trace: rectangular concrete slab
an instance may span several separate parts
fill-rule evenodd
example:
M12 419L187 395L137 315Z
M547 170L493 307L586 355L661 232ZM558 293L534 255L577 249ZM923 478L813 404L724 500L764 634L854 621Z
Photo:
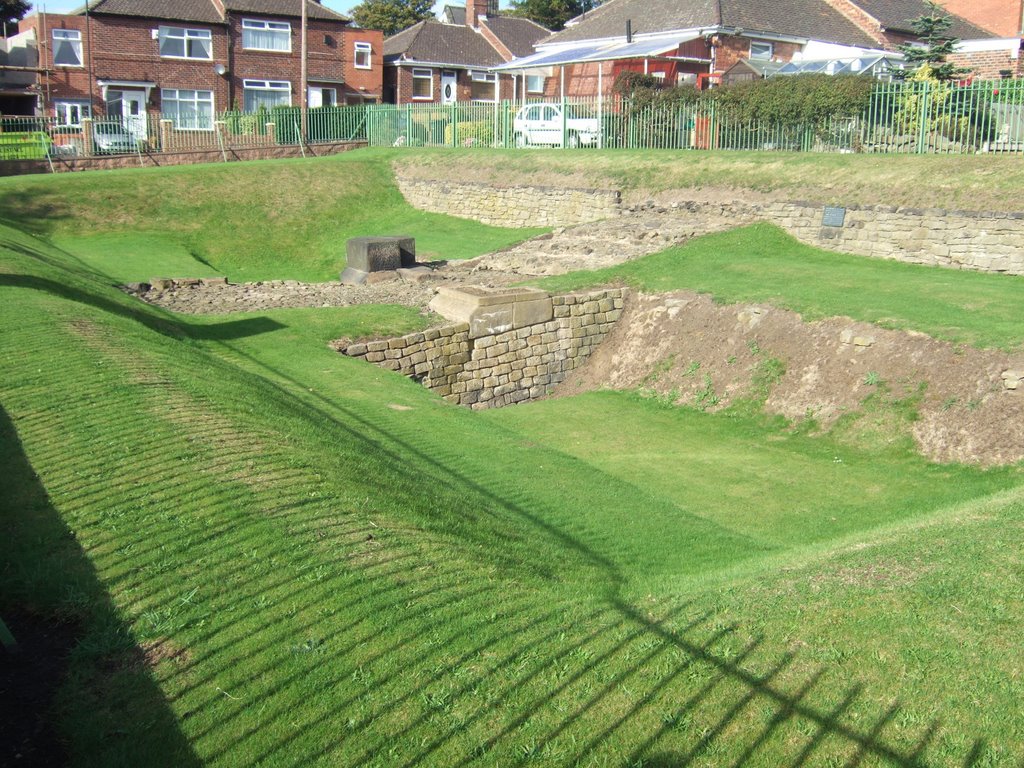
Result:
M364 272L372 272L394 270L402 266L400 245L396 238L368 237L349 238L346 243L347 259L347 267Z

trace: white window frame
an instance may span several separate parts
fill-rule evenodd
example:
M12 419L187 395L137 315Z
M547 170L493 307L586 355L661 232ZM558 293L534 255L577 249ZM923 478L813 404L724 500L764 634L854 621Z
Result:
M161 116L172 119L174 130L205 131L213 131L215 115L213 90L189 89L161 89ZM172 101L177 104L184 102L196 105L203 104L210 104L209 126L183 126L179 125L180 116L176 114L174 117L170 117L165 110L167 103ZM191 99L183 99L179 96L183 91L197 94ZM206 94L209 98L200 98L200 94Z
M210 30L181 27L177 27L161 25L158 30L158 49L160 58L192 60L213 60L213 49L212 34ZM164 41L169 39L174 40L182 40L184 55L165 54L163 51ZM191 50L190 40L202 40L207 42L208 54L204 56L190 55Z
M291 30L291 24L288 22L254 19L242 19L242 49L252 51L262 51L280 53L291 53L292 49ZM282 32L286 33L287 43L287 48L262 48L246 45L245 40L245 32L247 29L256 31L267 32Z
M471 82L471 101L479 103L494 103L497 99L497 74L472 69L469 73ZM476 83L486 83L491 85L491 94L490 98L474 98L472 92L472 84Z
M749 60L770 61L774 54L774 44L770 42L751 40L748 55ZM761 50L755 53L755 45Z
M84 60L82 44L82 35L80 30L64 29L54 28L52 32L53 56L55 67L75 67L80 68L84 67ZM58 63L56 60L58 48L65 44L70 45L76 55L78 60L78 64Z
M358 41L354 43L354 67L357 69L372 69L372 43ZM365 63L361 64L360 61L365 57Z
M526 75L526 88L528 93L545 93L546 78L544 75ZM539 81L539 87L536 86Z
M434 97L434 70L421 68L411 68L412 86L412 100L429 101L433 101ZM417 96L415 84L417 80L424 80L428 80L430 84L430 88L429 95L423 96Z
M307 96L307 105L313 101L311 97L314 91L319 92L321 102L320 106L325 107L334 107L338 105L337 98L337 89L333 87L309 86ZM328 94L330 94L329 100L324 98Z
M81 119L91 117L91 106L89 102L85 100L61 99L54 101L53 106L55 118L58 126L81 128ZM79 119L77 122L72 120L72 110L78 108Z
M245 79L242 81L243 91L243 104L244 105L245 90L257 90L277 92L287 92L288 96L288 106L292 106L292 94L291 96L292 85L290 81L281 81L259 80Z

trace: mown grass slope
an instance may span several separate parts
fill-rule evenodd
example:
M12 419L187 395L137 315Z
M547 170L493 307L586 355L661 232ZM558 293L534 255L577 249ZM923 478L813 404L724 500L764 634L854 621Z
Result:
M143 281L153 277L225 275L237 282L272 279L333 280L345 266L345 240L353 236L399 234L415 236L420 260L462 259L507 246L544 230L509 230L415 210L400 196L387 162L364 162L356 153L329 158L129 170L61 176L41 176L0 179L0 217L99 263L110 276L122 281Z
M763 302L800 312L806 320L843 315L890 328L915 330L942 339L974 346L1016 350L1024 344L1024 331L1019 320L1019 301L1024 285L1023 277L945 269L878 260L832 252L805 245L775 226L764 222L701 238L657 254L601 270L585 271L536 280L532 282L550 291L566 291L618 281L652 293L686 289L710 294L720 303Z
M931 466L891 448L877 455L779 431L776 423L674 410L627 394L603 393L483 415L444 404L413 382L335 354L325 344L331 337L405 332L424 323L414 311L392 307L281 311L213 318L178 317L134 302L69 254L26 232L0 228L0 405L0 447L13 472L0 493L3 530L0 617L12 608L79 624L69 677L53 712L76 765L812 765L1016 764L1024 735L1018 630L1024 599L1024 494L1017 471ZM776 496L777 469L786 467L790 486Z

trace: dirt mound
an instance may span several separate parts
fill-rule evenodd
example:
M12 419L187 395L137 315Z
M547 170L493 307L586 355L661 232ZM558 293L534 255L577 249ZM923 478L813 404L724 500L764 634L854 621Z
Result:
M1016 377L1010 372L1024 370L1024 356L958 346L919 333L888 330L840 317L805 324L799 314L765 305L715 305L708 296L686 292L663 295L633 295L617 327L584 367L573 373L559 388L558 396L601 388L642 388L672 401L716 411L740 398L764 401L765 410L796 420L812 418L823 427L835 426L846 414L861 414L859 429L868 430L877 439L897 439L909 430L923 454L934 460L986 464L1007 464L1024 460L1024 382L1015 391Z

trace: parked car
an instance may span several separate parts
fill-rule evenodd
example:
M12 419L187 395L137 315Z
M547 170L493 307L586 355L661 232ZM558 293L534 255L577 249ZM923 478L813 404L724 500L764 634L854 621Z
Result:
M567 105L563 122L562 105L553 103L538 103L523 106L516 115L513 122L513 133L516 146L524 147L532 144L577 147L597 144L601 131L600 121L596 118L586 115L584 109L573 105Z
M93 129L93 137L94 151L99 154L118 154L133 153L137 151L137 141L125 127L119 123L96 122Z

